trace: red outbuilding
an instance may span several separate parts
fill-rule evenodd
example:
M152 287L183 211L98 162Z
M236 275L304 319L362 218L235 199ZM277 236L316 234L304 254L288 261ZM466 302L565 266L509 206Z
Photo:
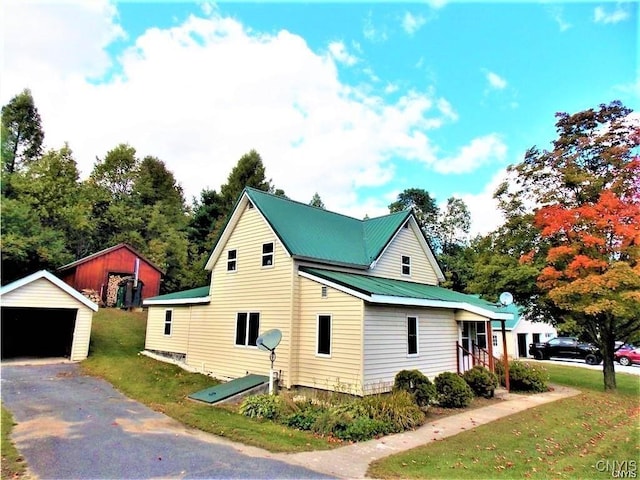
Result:
M159 295L161 278L164 272L129 245L122 243L63 266L57 270L57 274L64 282L93 299L102 305L110 307L125 307L140 306L143 299Z

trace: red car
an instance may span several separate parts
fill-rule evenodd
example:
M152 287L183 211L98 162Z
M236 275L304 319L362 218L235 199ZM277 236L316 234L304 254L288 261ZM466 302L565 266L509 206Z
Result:
M640 348L632 349L626 349L622 348L614 353L614 360L619 361L620 365L625 366L633 364L640 364Z

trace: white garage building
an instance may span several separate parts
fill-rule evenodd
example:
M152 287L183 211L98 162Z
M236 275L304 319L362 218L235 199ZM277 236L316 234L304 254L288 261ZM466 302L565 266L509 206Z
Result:
M46 270L42 270L0 288L1 328L1 351L2 359L25 357L33 358L58 357L65 357L73 361L84 360L88 355L93 313L98 310L98 306Z

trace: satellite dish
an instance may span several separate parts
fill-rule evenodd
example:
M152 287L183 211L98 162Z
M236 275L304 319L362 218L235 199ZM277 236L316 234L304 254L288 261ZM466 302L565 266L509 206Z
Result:
M513 302L513 297L511 293L509 292L504 292L500 294L499 300L502 305L505 306L511 305Z
M256 339L256 343L257 347L262 350L267 351L272 351L278 346L280 342L282 337L282 332L278 329L273 329L264 333Z

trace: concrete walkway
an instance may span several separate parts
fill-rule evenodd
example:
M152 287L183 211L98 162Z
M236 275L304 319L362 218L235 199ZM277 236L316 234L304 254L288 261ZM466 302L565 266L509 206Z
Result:
M359 443L328 451L305 452L293 454L274 454L270 457L309 468L318 472L339 478L352 479L365 479L369 464L378 459L439 440L533 407L579 394L579 390L553 385L554 391L534 395L504 394L504 400L491 405L429 422L416 430Z

